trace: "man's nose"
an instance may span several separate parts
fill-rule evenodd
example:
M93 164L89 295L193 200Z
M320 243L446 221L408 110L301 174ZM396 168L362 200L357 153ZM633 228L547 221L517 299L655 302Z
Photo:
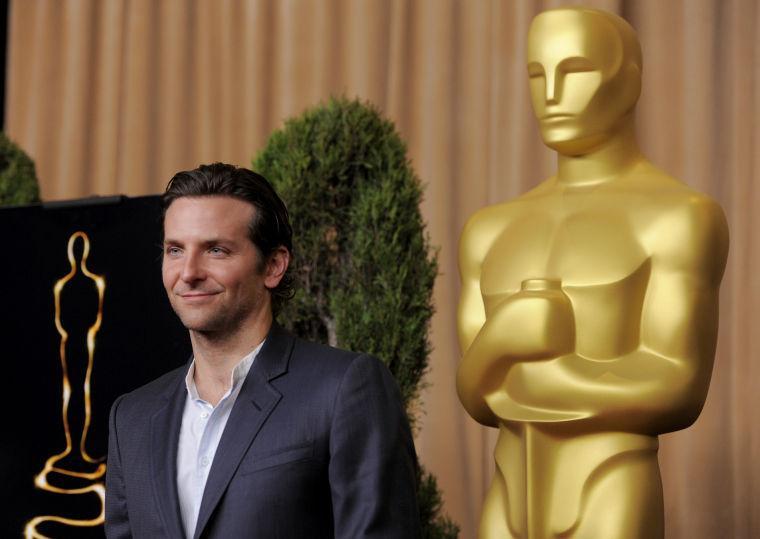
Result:
M199 255L195 254L188 254L184 257L180 278L186 282L193 282L205 279L205 271Z
M548 70L545 74L545 100L547 105L557 104L561 98L561 94L562 74L557 70Z

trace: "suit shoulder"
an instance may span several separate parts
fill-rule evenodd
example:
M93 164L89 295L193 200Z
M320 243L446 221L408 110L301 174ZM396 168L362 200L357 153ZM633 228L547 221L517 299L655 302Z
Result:
M350 351L296 338L293 357L297 364L297 368L301 368L305 365L312 367L304 370L318 372L321 378L330 377L338 381L343 377L350 367L363 366L372 370L378 370L390 376L387 366L379 359L369 354Z
M168 372L136 389L121 396L120 399L120 407L128 409L136 407L148 406L156 400L162 397L175 388L177 383L181 381L187 371L187 365L184 365Z
M318 364L320 370L327 369L334 369L341 370L346 368L354 359L362 354L306 340L296 337L294 347L293 354L294 358L298 358Z

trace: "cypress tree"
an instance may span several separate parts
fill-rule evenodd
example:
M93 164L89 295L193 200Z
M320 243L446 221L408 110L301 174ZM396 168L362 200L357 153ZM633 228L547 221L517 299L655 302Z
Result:
M30 157L7 137L4 133L0 132L0 206L29 204L39 202L39 189L34 164Z
M371 104L336 97L286 122L283 128L274 132L252 163L254 169L269 179L288 206L294 232L293 272L297 284L294 298L284 305L277 319L297 335L350 350L367 352L383 360L397 381L413 428L422 377L427 369L431 349L427 334L432 313L432 290L437 271L436 253L431 247L419 209L422 187L410 164L405 145L394 128ZM457 538L459 528L441 513L441 496L433 476L421 469L418 479L418 498L424 538Z

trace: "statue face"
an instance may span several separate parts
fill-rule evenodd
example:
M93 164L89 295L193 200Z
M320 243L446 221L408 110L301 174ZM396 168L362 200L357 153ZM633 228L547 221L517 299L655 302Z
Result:
M543 12L534 19L529 32L527 61L532 103L544 142L558 152L569 155L581 155L590 151L609 138L620 125L627 113L633 109L640 91L641 82L639 69L624 56L622 40L615 26L602 15L571 9Z

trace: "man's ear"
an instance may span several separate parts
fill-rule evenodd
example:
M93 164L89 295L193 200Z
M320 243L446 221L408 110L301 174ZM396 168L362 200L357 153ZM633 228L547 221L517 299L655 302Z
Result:
M290 259L290 254L287 248L283 246L279 246L268 256L265 267L264 276L264 283L267 288L272 289L276 288L282 279L289 265Z

